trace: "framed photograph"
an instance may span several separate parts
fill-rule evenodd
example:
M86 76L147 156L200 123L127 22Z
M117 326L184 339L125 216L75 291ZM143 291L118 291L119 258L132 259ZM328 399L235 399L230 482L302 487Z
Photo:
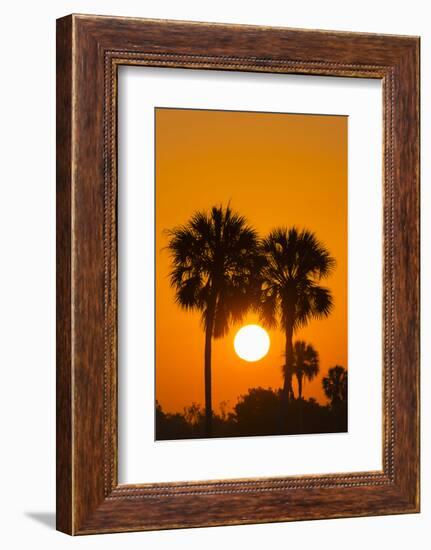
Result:
M108 17L73 15L57 20L57 528L68 535L419 512L419 38L415 37Z

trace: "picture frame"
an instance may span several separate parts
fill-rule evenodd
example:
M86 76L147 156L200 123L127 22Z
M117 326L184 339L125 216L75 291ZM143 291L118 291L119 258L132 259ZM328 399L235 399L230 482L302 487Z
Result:
M57 21L57 529L71 535L145 530L410 513L419 512L419 37L369 34L82 15L68 15ZM118 67L123 65L244 72L289 74L380 79L383 91L383 335L383 413L382 470L377 471L200 481L164 482L128 485L118 483L118 421L117 322L118 318L117 257L117 105Z

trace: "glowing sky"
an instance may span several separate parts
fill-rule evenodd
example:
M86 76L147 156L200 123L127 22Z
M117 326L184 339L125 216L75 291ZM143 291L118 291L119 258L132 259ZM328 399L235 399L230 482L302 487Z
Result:
M332 290L335 306L329 319L312 321L307 327L298 331L294 338L308 341L319 351L321 372L313 382L305 382L304 397L315 397L321 404L326 402L321 386L321 379L329 368L337 364L347 367L347 116L331 116L167 109L156 109L156 397L166 412L181 411L193 402L204 404L204 337L198 312L186 312L174 303L174 291L169 284L170 257L166 249L167 237L164 230L186 223L195 210L208 210L212 205L227 204L246 217L261 235L266 235L274 226L294 226L311 229L326 246L337 261L336 271L322 283ZM233 339L240 326L260 322L255 314L249 314L242 324L234 327L225 338L213 341L212 369L213 381L213 406L217 413L220 402L226 402L228 410L236 403L238 396L257 386L277 388L282 386L281 366L283 362L284 338L280 330L268 330L272 345L264 359L251 363L240 359L234 351Z

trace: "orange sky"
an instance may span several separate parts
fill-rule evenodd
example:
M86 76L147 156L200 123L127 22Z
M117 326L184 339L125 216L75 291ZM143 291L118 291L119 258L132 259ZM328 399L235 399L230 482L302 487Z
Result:
M303 339L313 344L320 354L320 374L313 382L305 382L304 398L312 396L322 403L326 402L321 386L321 379L335 363L347 367L347 116L331 116L169 109L156 110L156 398L167 412L181 411L193 402L204 404L204 336L198 312L186 312L174 303L174 291L169 284L170 257L166 250L167 240L164 230L187 222L194 211L229 202L232 208L245 216L261 235L266 235L273 227L294 225L311 229L326 246L337 261L336 271L322 283L332 290L335 306L329 319L312 321L307 327L298 331L293 339ZM227 402L227 410L234 406L238 397L252 387L281 388L284 338L280 330L268 330L272 343L268 356L251 364L239 358L233 349L233 339L240 326L258 321L256 315L250 314L241 325L234 327L225 338L214 340L212 365L214 410L218 412L220 402Z

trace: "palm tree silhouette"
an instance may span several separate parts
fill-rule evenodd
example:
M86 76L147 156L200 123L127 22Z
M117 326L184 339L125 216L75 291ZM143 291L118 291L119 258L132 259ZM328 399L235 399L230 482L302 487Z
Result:
M299 399L302 399L303 379L310 381L317 376L319 369L319 355L312 345L300 340L299 340L294 343L293 350L293 374L296 376L298 385L298 395Z
M337 365L329 369L328 376L322 379L322 385L326 396L331 402L331 406L335 408L339 403L347 401L347 393L348 377L346 369L341 366Z
M259 252L257 232L247 224L246 218L232 211L230 207L212 207L210 212L195 212L186 224L168 231L169 239L168 247L172 258L172 269L170 273L171 286L176 289L176 302L185 310L200 310L205 336L204 368L205 388L205 426L207 438L212 436L212 393L211 360L212 339L224 336L228 331L231 324L240 321L248 309L256 303L259 287L258 275L262 261Z
M329 276L335 265L335 261L324 246L311 231L305 230L300 231L295 227L274 229L262 242L261 247L265 260L261 273L262 285L260 310L262 321L270 327L280 326L285 334L285 361L283 393L286 401L293 398L292 378L293 374L293 335L298 328L305 325L313 318L317 319L327 317L331 311L333 302L330 290L319 285L320 280Z

